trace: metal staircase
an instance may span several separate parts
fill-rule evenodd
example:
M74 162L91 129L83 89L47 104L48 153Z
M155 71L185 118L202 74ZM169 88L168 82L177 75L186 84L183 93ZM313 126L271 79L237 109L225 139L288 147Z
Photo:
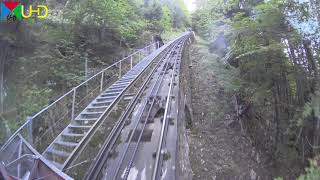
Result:
M54 102L37 113L33 116L28 118L26 122L14 133L0 149L0 168L7 171L8 177L12 177L16 179L32 179L36 177L42 178L42 174L51 174L43 177L56 177L66 179L72 179L62 172L62 171L74 158L82 144L89 140L90 136L99 125L99 123L106 113L108 113L121 97L124 96L124 92L130 87L152 62L163 48L157 49L159 43L154 43L130 55L106 68L94 75L59 98ZM22 168L22 164L30 164L32 160L34 167Z
M94 99L75 119L71 121L69 125L64 129L42 154L46 158L59 169L63 169L70 160L75 153L77 149L82 144L89 133L94 129L105 114L109 111L112 106L117 100L129 87L136 79L146 68L151 62L154 59L151 57L143 60L135 66L127 73L120 79Z

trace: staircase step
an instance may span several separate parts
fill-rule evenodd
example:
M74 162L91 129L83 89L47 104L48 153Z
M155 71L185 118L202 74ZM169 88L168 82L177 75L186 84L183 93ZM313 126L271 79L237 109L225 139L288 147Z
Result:
M97 118L84 118L82 119L76 119L75 121L76 125L92 125L96 122Z
M103 112L110 106L98 106L94 107L90 106L91 107L87 107L86 110L89 112Z
M101 101L103 100L97 101L97 100L92 104L95 104L94 108L95 107L98 105L99 106L100 105L105 106L105 104L108 105L112 103L115 99L108 99L110 100L105 100Z
M46 158L52 161L59 162L57 163L61 163L63 164L70 154L71 153L63 152L65 151L60 151L55 149L51 149L47 151L46 152Z
M133 75L128 74L124 75L121 79L132 79L136 78L136 75Z
M70 142L66 142L59 140L61 141L56 141L53 143L54 147L54 149L61 150L59 151L70 152L68 153L72 152L73 149L77 147L76 146L79 144Z
M121 79L116 82L121 83L127 82L128 83L129 83L134 79L136 78L132 77L122 77Z
M123 83L119 82L117 82L113 85L128 85L130 83L128 82L121 82Z
M119 90L120 92L127 86L121 87L112 87L114 86L111 87L107 90Z
M110 106L92 106L92 105L87 108L88 109L106 109Z
M86 118L97 118L103 113L101 112L83 112L79 115L81 115L81 117Z
M103 102L107 101L108 103L108 101L112 102L116 97L112 96L108 96L106 97L100 97L95 100L98 102Z
M110 89L119 88L124 88L128 86L129 85L112 85Z
M70 153L62 151L59 151L55 149L51 149L46 151L44 156L46 156L44 157L50 161L53 161L60 164L63 164L69 156L70 154Z
M118 83L128 83L132 82L132 79L120 79L120 80L116 82Z
M91 108L86 108L86 113L92 113L95 114L93 113L99 114L103 114L105 109L101 109L101 107L99 110L99 105L97 108L93 108L89 109Z
M67 127L72 128L88 129L92 127L91 126L87 126L75 125L70 125Z
M74 125L70 124L68 127L68 128L70 131L70 133L74 133L79 134L87 132L92 126L84 125Z
M113 95L107 94L102 94L99 96L97 97L100 98L113 99L117 98L120 93L118 93Z
M78 118L78 117L74 120L77 121L94 121L98 119L96 118Z
M123 78L118 81L121 82L129 82L129 83L133 81L135 78L135 77L130 76L126 77L124 76Z
M102 114L102 112L83 112L80 114L85 115L92 115L95 114L93 115L98 114Z
M118 97L119 93L118 93L114 95L107 94L103 94L98 97L100 98L105 98L114 99Z
M97 97L101 98L105 98L114 99L117 97L119 97L117 96L121 93L112 93L110 94L102 94L99 96Z
M118 94L124 90L122 89L109 89L105 92L108 93L118 92Z
M109 106L112 102L113 101L109 101L107 102L95 102L91 104L93 107L98 107L105 106Z
M83 138L85 134L79 134L67 133L63 133L61 136L62 139L67 142L71 142L76 143L80 142L82 138Z
M122 77L125 78L135 78L136 77L138 73L134 72L130 73L130 72L126 74Z
M138 72L137 69L137 67L133 67L128 73L131 73Z
M53 143L58 144L63 146L67 146L74 147L78 145L77 143L74 143L62 141L57 141Z
M140 72L138 70L140 69L135 68L133 69L132 69L126 73L129 74L136 74Z
M121 93L115 92L111 92L109 93L105 93L100 96L117 96Z

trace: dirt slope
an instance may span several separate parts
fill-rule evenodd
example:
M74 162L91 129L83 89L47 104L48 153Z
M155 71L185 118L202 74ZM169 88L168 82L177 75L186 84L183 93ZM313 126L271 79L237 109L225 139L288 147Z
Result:
M271 179L267 176L268 172L260 165L261 159L254 147L250 146L250 141L241 134L239 126L234 120L234 108L232 104L232 84L236 75L231 68L227 68L224 64L219 62L217 57L208 53L206 44L199 42L191 48L191 67L192 79L191 83L192 93L192 105L194 114L193 125L188 135L190 151L190 158L193 174L193 179L205 180L235 179Z

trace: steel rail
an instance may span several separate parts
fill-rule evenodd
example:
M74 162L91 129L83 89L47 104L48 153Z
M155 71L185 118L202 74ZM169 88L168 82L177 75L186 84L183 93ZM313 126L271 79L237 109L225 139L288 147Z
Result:
M174 47L169 56L168 59L166 66L162 71L162 74L160 78L160 83L154 83L158 85L154 95L152 95L153 89L152 89L149 97L152 97L152 101L146 116L144 119L143 127L142 128L139 135L138 139L135 145L134 151L130 159L125 172L123 179L127 179L132 165L134 160L136 156L137 151L142 138L143 133L147 124L148 118L149 118L155 102L156 102L156 97L163 82L164 76L165 78L165 73L168 69L168 62L171 60L170 57L175 50L176 47L184 40L181 40L181 42L177 42L176 46ZM141 120L139 119L139 124ZM141 118L142 118L142 116L138 117ZM135 128L134 133L136 130ZM156 86L152 87L155 88L155 87ZM159 80L158 78L157 80ZM131 135L133 135L132 133Z
M166 106L162 123L161 133L157 150L155 163L153 171L152 180L157 180L159 175L160 159L161 153L163 153L162 150L163 141L164 141L165 132L167 129L167 118L169 110L170 101L171 99L171 95L173 87L174 81L173 83L175 76L176 72L175 71L178 58L176 58L174 64L173 71L171 75L171 78L169 90L167 97ZM184 44L184 42L181 46L181 47L180 51L178 55L180 56L181 55L182 47Z
M98 155L98 157L93 166L90 167L88 173L86 175L85 179L97 179L107 159L107 155L109 154L111 148L112 148L120 134L122 127L123 129L125 119L129 116L133 110L138 101L137 101L140 96L146 87L155 71L161 63L162 60L165 55L162 55L162 56L157 64L151 72L147 79L139 90L137 94L135 96L133 100L131 100L125 112L126 113L123 113L119 119L119 120L111 132L102 149ZM169 45L168 48L164 54L167 54L167 51L169 51Z
M108 155L116 142L119 136L120 135L124 125L125 119L130 115L137 103L137 101L140 96L145 88L143 88L147 85L155 71L157 69L161 62L172 47L174 42L178 40L184 36L181 36L175 40L171 41L169 46L164 49L165 52L161 54L163 54L158 63L152 71L142 87L140 89L134 99L130 101L130 102L126 109L125 113L122 114L118 121L105 142L102 149L100 151L94 163L90 166L89 170L86 174L85 179L97 179L108 158Z
M124 159L126 156L128 151L134 135L136 131L139 124L140 124L141 120L146 108L150 97L152 97L153 92L155 89L156 87L156 91L155 94L152 99L153 99L154 102L154 96L158 95L157 94L163 79L165 75L164 73L160 73L160 76L158 76L156 82L154 83L152 88L147 99L147 101L144 105L139 115L138 121L136 123L129 138L128 143L126 144L124 152L123 152L120 160L117 165L116 171L113 177L113 180L117 179L117 177L121 168L121 166L123 163ZM170 53L166 56L166 60L167 60L165 64L164 70L161 71L164 72L167 70L167 69L171 54L174 52L174 47L176 47L176 43L175 45L171 50L170 48ZM152 109L152 106L149 108ZM160 80L160 85L159 83ZM177 43L178 45L178 42Z

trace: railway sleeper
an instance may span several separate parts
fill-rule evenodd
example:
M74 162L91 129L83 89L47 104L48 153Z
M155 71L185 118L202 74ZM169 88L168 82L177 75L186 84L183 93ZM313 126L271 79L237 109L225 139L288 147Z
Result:
M141 142L151 142L152 134L153 134L153 130L151 129L144 129L144 131L142 133ZM133 135L132 142L137 142L139 137L141 133L141 129L137 129L137 131L136 129ZM126 142L128 142L132 133L133 133L133 129L132 131L131 129L126 140Z

